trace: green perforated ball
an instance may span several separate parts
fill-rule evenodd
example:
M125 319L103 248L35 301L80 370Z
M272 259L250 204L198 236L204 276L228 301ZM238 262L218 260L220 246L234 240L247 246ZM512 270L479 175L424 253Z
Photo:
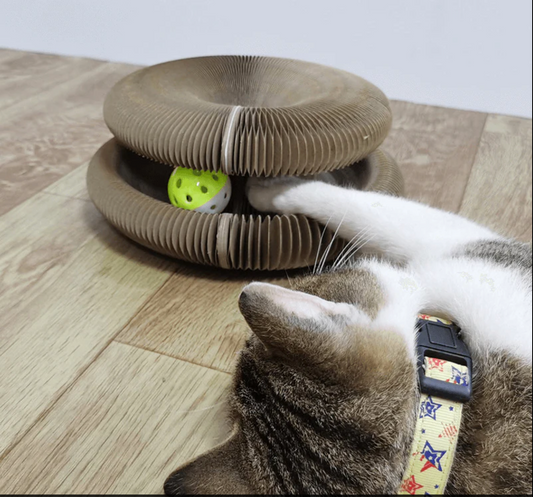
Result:
M231 182L229 177L223 173L217 172L202 171L181 167L177 167L172 174L169 180L168 187L168 193L170 201L174 206L184 209L207 213L219 213L223 211L229 203L231 195Z

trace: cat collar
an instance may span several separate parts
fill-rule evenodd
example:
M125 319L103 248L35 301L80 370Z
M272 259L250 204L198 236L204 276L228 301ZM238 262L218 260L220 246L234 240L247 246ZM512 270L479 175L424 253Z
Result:
M403 478L399 495L443 495L450 475L455 455L462 417L463 404L469 401L472 395L472 360L470 352L461 338L461 329L448 320L420 314L418 323L417 364L421 395L417 423L408 466Z

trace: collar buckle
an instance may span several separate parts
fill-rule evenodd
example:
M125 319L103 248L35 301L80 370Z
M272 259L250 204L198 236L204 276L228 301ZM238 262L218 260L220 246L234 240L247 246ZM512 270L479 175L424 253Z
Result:
M440 320L419 318L418 326L419 330L417 338L417 364L420 389L422 393L455 402L466 403L470 401L472 396L472 359L469 349L461 338L461 329L454 324L446 324ZM438 380L426 376L425 367L425 357L453 362L467 367L470 380L467 386Z

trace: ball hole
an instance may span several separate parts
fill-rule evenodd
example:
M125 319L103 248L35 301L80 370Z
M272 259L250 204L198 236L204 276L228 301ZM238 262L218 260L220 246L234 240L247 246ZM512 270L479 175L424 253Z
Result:
M206 194L208 191L208 190L205 186L201 186L201 189L202 193Z
M193 170L193 175L197 176L201 176L202 174L202 172L200 171L195 170L194 172Z
M224 198L225 200L228 196L227 192L224 196Z
M182 184L182 180L181 178L177 180L176 183L176 188L180 188Z
M189 195L187 195L186 198L188 203L192 202L192 197Z
M212 177L215 181L218 181L219 180L219 176L215 174L213 174Z
M216 205L212 205L210 208L211 210L215 210L217 206Z

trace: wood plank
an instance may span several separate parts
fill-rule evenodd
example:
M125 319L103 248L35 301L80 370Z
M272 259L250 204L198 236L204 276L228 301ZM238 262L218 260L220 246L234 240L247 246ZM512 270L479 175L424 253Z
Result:
M4 58L8 58L16 54L25 53L27 53L20 50L3 47L0 47L0 61L4 59Z
M392 106L394 121L389 137L385 141L384 146L400 164L405 178L407 196L427 204L453 212L457 212L460 206L486 118L486 114L474 112L443 108L393 101Z
M4 115L5 109L30 97L35 97L42 93L68 81L82 73L93 70L105 64L105 62L76 57L64 57L56 55L30 53L25 52L16 52L9 57L0 60L0 112Z
M59 181L44 189L43 192L82 200L86 201L90 201L86 186L86 179L88 164L90 163L86 162L66 175Z
M25 54L32 53L33 52L28 52L23 50L3 47L1 47L0 50L0 62L5 60L12 59L17 57L27 55Z
M0 464L0 487L4 493L43 494L148 494L161 493L164 480L177 466L221 441L228 432L223 412L230 376L120 344L112 344L60 400L46 416L37 423L23 440Z
M98 232L107 228L103 219L93 206L78 200L42 194L38 194L0 218L0 314L3 322L22 311L27 302L37 295L46 291L49 286L55 282L67 265L75 263L76 254L83 245L97 236Z
M77 167L88 161L101 144L111 136L102 119L102 104L106 93L117 80L134 69L135 66L89 61L96 66L89 70L75 71L65 83L54 85L3 110L0 126L0 141L2 145L2 156L0 160L0 215L37 193ZM38 89L47 86L46 78L41 78L33 83Z
M12 126L21 120L34 114L39 115L44 111L59 115L64 111L71 111L76 110L83 112L85 108L79 109L79 106L89 106L101 113L103 101L107 92L116 81L139 67L129 64L109 62L83 58L58 56L62 62L62 69L67 77L59 84L49 85L49 78L55 77L52 71L44 77L34 77L33 70L31 66L25 71L23 67L19 71L18 78L26 74L27 86L34 90L34 94L2 110L2 117L1 130L7 125ZM45 54L30 54L37 60L41 58L56 57ZM25 59L18 59L19 63Z
M2 298L4 313L0 330L0 401L3 410L0 418L0 454L16 442L107 345L142 306L163 284L172 272L173 262L142 249L120 235L101 219L92 225L90 219L95 213L83 214L89 230L95 229L98 234L73 252L62 253L58 246L54 249L66 259L48 274L47 267L55 265L50 260L54 246L40 245L41 241L48 241L61 228L68 232L68 227L63 224L62 198L48 195L58 202L55 214L43 222L51 232L32 240L31 231L19 226L20 250L26 254L21 262L13 248L3 262L4 277L17 288L11 293L8 288ZM17 272L29 270L29 276L20 275L24 282L16 283ZM30 203L26 212L28 218L34 215L34 205ZM85 209L94 210L93 205L77 200ZM83 235L75 234L74 239L83 239ZM26 209L21 206L19 215Z
M23 57L28 53L26 52L12 49L0 48L0 64ZM2 75L0 72L0 80L2 79Z
M479 222L507 236L514 237L531 243L532 230L532 121L528 119L496 115L491 115L488 119L482 137L478 153L467 188L461 210L461 214Z
M183 264L150 301L135 318L131 320L117 338L118 341L168 355L222 371L231 371L236 356L248 334L248 329L238 310L238 296L244 285L254 279L273 280L271 275L232 272Z

